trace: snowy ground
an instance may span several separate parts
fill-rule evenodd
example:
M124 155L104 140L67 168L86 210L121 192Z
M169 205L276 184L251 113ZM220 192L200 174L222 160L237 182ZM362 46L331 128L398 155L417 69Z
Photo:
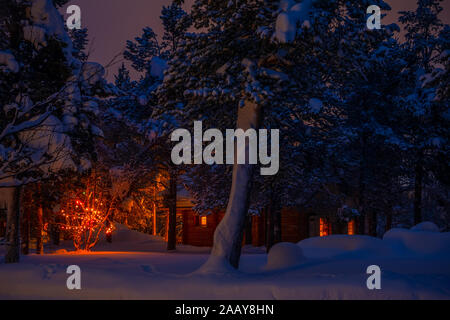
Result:
M450 299L450 234L426 231L394 230L385 236L383 240L364 236L334 236L308 239L298 244L302 249L304 257L294 257L289 246L270 257L271 263L267 264L267 255L259 248L245 247L239 271L222 274L207 274L195 271L208 259L208 248L198 248L180 245L176 253L164 253L165 243L157 238L127 230L120 226L112 244L101 242L94 253L76 254L60 251L51 254L22 256L19 264L5 264L0 259L0 299ZM81 290L67 290L66 285L66 268L73 263L81 267ZM381 290L368 290L366 284L367 279L366 268L374 263L382 269ZM49 252L55 249L47 248Z

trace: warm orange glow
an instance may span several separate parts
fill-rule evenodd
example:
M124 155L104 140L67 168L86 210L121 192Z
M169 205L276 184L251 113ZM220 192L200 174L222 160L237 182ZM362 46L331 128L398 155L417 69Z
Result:
M201 219L201 225L203 226L207 226L207 216L202 216Z
M107 235L111 235L114 229L114 225L106 222L108 218L108 212L105 210L99 210L95 203L89 203L93 201L88 199L84 201L78 199L69 199L64 205L64 209L60 211L62 216L64 219L59 225L61 229L70 234L73 240L75 248L78 250L90 250L98 241L100 233L104 231Z
M324 218L320 218L320 222L319 233L320 237L328 235L332 233L330 232L331 226L328 220Z
M348 235L354 235L355 233L355 222L356 221L352 220L348 222Z

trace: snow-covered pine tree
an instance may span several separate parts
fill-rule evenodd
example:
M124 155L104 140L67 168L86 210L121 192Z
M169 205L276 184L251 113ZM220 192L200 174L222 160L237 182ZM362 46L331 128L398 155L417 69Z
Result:
M88 30L87 28L84 28L80 29L75 29L69 30L69 34L71 38L73 45L73 57L79 60L80 61L84 62L88 59L88 55L85 51L88 43Z
M124 54L125 59L130 61L134 69L142 74L140 79L135 82L130 80L128 72L123 65L116 77L117 97L111 101L109 114L114 116L118 120L122 121L133 138L116 144L122 148L137 148L131 167L129 160L127 167L132 168L139 174L135 180L140 181L139 177L146 177L148 183L153 184L158 180L159 187L164 187L166 191L165 201L169 209L169 222L168 250L174 250L176 243L176 207L177 183L181 168L174 166L170 161L170 151L167 141L170 130L174 127L172 117L164 113L156 114L153 107L157 102L155 91L162 81L166 67L166 59L171 59L178 44L183 38L186 31L190 24L187 14L183 11L179 5L173 4L162 9L161 17L164 28L163 42L160 44L156 35L150 28L144 28L142 36L127 42L127 49ZM156 179L161 172L167 173L167 179ZM142 167L152 168L143 174ZM142 184L136 183L132 185L138 186Z
M127 41L126 48L124 52L124 57L132 63L132 67L139 72L143 72L146 73L150 72L150 66L152 58L161 56L161 47L157 38L157 36L154 32L150 27L146 27L143 29L143 33L141 37L136 37L134 42L129 40Z
M435 66L440 62L439 58L448 48L443 49L440 34L443 29L443 24L438 16L442 11L441 0L418 0L416 11L402 12L399 19L406 31L406 40L404 48L407 62L407 70L411 87L409 91L404 94L402 124L399 128L403 131L403 137L408 149L409 157L412 161L414 184L414 225L422 221L422 201L424 181L429 171L430 164L437 150L448 143L442 134L448 131L446 116L449 107L442 107L442 104L435 103L436 92L437 88L427 81Z
M298 52L292 42L298 36L305 34L314 16L323 26L323 30L328 29L331 15L320 18L311 1L296 2L290 1L235 1L223 2L195 1L191 14L195 27L204 31L188 35L185 43L181 45L174 59L170 63L170 67L162 87L159 92L160 100L166 111L170 111L179 119L182 127L191 127L194 120L202 120L205 127L224 129L229 128L229 124L234 122L234 126L245 130L252 128L257 129L262 127L283 129L289 121L295 122L309 106L309 102L315 85L317 97L327 96L321 89L322 82L314 82L320 77L309 73L311 69L306 62L296 69L293 62L299 56L304 57L312 51L306 45L303 52ZM229 265L237 268L239 261L243 226L250 204L254 165L234 165L231 190L225 217L215 231L212 255L204 270L219 268ZM295 135L292 134L290 143L295 144ZM329 5L325 12L337 9ZM302 90L307 91L302 97Z
M246 130L250 128L259 129L262 107L254 102L260 88L255 76L263 43L256 31L258 23L268 24L267 21L275 9L275 3L260 1L245 2L241 1L218 2L195 1L191 14L195 27L206 31L189 35L186 41L180 47L171 63L169 72L159 93L164 109L183 114L181 126L188 127L196 120L203 120L204 125L216 128L224 128L221 119L234 118L237 110L240 114L237 127ZM215 263L214 258L220 258L219 264L228 263L237 268L239 260L243 226L248 211L250 188L254 166L248 165L240 165L234 167L232 189L225 217L215 231L212 256L209 261ZM248 83L248 95L253 97L246 97L245 88ZM213 119L214 114L220 114L221 118ZM257 13L262 13L258 20ZM257 88L251 88L252 83Z
M72 57L72 44L64 26L63 20L51 0L18 1L6 0L2 3L0 22L1 33L5 36L0 43L0 102L1 108L0 133L0 187L12 189L1 191L11 193L10 206L8 213L8 248L5 262L17 262L19 258L19 249L18 216L20 208L20 187L25 184L48 178L64 170L78 170L86 167L92 154L92 137L99 134L98 128L91 124L91 117L95 116L95 105L83 96L92 89L101 81L103 70L98 64L83 64Z
M187 30L192 24L190 17L182 8L180 4L178 4L174 1L170 6L163 6L160 19L161 19L164 28L163 41L161 44L162 58L169 58L177 50L179 42L183 39L185 34Z
M132 82L130 76L129 71L126 67L124 63L123 62L121 66L118 70L118 74L114 76L115 80L114 83L116 87L125 92L131 89Z
M59 8L57 7L61 7L70 1L68 0L52 0L52 1L55 6L55 7Z
M371 4L376 4L386 11L390 8L382 1L375 3L368 1L359 1L347 6L348 15L340 15L334 43L338 49L336 63L331 69L332 77L331 82L336 89L339 99L336 106L341 118L333 133L335 137L333 164L337 180L342 190L346 190L343 200L353 198L352 205L360 221L358 233L376 234L377 212L389 212L385 206L392 205L393 197L398 196L399 190L393 191L399 185L398 178L400 174L400 146L391 142L397 141L392 127L396 125L396 111L399 107L399 98L402 94L402 85L405 80L401 72L405 65L398 44L394 39L393 32L398 29L396 25L384 26L379 30L367 30L366 23L365 8ZM370 228L365 231L365 220ZM340 205L348 205L344 202Z
M449 209L450 203L445 195L448 194L450 186L450 149L449 145L450 137L450 132L448 129L450 126L450 79L449 75L450 65L450 25L444 25L437 39L436 60L432 66L432 70L423 77L423 86L426 88L434 88L435 92L435 96L432 102L433 108L433 114L430 125L433 129L432 136L427 151L427 163L425 167L428 172L424 181L423 204L423 210L422 215L424 220L434 222L440 226L445 226L442 230L447 230L450 223L450 213Z

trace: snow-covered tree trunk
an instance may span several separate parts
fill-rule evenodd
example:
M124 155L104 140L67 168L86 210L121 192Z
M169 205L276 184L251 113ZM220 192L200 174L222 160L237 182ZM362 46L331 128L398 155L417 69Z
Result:
M216 229L214 236L214 242L210 258L205 266L206 269L216 267L216 264L226 260L233 268L238 268L241 251L243 232L246 216L248 211L253 172L255 166L248 163L249 144L247 138L245 144L246 164L236 164L236 160L233 168L232 185L228 203L225 215ZM247 101L243 107L238 110L237 128L245 130L252 128L256 130L260 127L262 112L261 107L253 102ZM235 160L238 153L235 151Z
M4 189L4 193L8 193L7 216L6 243L6 248L5 263L15 263L19 262L20 258L20 236L19 232L20 214L20 197L21 187L19 186L17 187Z

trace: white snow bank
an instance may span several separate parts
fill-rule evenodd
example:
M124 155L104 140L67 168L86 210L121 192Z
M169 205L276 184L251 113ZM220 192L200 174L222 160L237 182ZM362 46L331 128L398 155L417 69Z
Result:
M0 65L5 65L10 71L15 73L19 72L19 65L15 58L11 53L3 51L0 51Z
M328 259L343 255L354 258L371 256L380 258L383 257L420 256L429 255L450 257L450 232L439 233L437 226L429 222L424 222L410 229L394 228L385 233L383 239L362 235L332 235L324 237L316 237L303 240L296 244L301 247L307 259L312 258Z
M282 0L280 3L280 8L282 12L277 17L275 29L274 38L280 42L285 43L290 42L294 40L297 33L297 27L310 27L309 14L312 6L313 0L303 0L299 3L289 0Z
M327 262L315 262L279 272L268 271L260 272L242 270L226 274L201 274L192 272L204 263L208 256L204 254L166 253L101 252L88 254L65 254L60 250L61 254L22 256L20 264L5 264L0 260L0 299L184 299L247 299L391 299L450 299L450 259L430 260L423 259L395 260L366 259L352 260L337 259ZM366 284L367 279L366 268L372 264L379 264L382 269L382 290L368 290ZM66 281L68 276L66 272L68 265L78 264L82 270L82 290L67 290ZM263 267L266 255L243 255L241 263Z
M114 223L115 228L112 234L112 243L107 242L104 234L102 234L98 243L92 250L94 252L106 251L113 252L167 252L167 243L161 236L155 236L130 229L124 225L118 223ZM186 245L177 245L176 251L179 253L185 252L194 253L207 253L211 250L207 247L197 247ZM68 241L65 245L67 246L66 249L73 250L73 245L71 241ZM51 249L57 249L56 247Z
M297 266L304 262L306 259L303 254L302 249L297 245L293 243L286 242L282 242L274 245L270 250L268 255L268 259L266 269L281 269L293 267Z
M389 257L355 255L351 257L337 256L330 260L308 258L307 263L277 272L264 268L267 254L242 254L240 270L226 269L227 264L217 256L210 265L217 264L208 272L193 272L208 259L207 251L199 254L156 252L132 252L139 248L151 248L152 244L164 247L166 243L160 238L136 232L117 224L112 244L100 241L100 246L114 251L122 245L125 252L94 252L87 254L75 254L61 250L56 254L22 256L20 264L4 264L0 255L0 299L188 299L370 299L450 299L450 255L423 256L415 255L404 257L393 255ZM302 241L298 244L313 249L328 249L328 246L343 251L357 252L371 246L391 242L364 236L330 236ZM382 290L368 290L366 284L367 278L366 267L373 264L380 265L382 272ZM82 290L66 290L67 267L74 264L82 268ZM425 232L405 230L412 234L420 235ZM427 232L438 236L443 234Z
M299 242L298 245L303 251L306 257L311 258L329 258L346 253L350 253L361 252L366 254L387 255L391 254L391 249L380 239L363 235L332 235L324 237L315 237L306 239Z
M436 232L440 232L440 231L437 225L431 222L422 222L412 227L410 230L415 231L421 231Z
M93 249L93 251L108 251L121 252L129 250L134 251L165 251L166 244L162 238L157 236L154 236L133 230L130 229L124 225L116 223L114 223L115 230L114 228L112 235L112 243L107 242L104 234L101 235L99 242Z
M116 223L114 224L115 228L112 234L113 238L115 242L133 242L137 243L139 242L146 241L163 242L162 238L150 235L140 232L133 230L131 230L125 226L121 224Z
M429 231L411 230L399 228L394 228L385 233L383 237L383 241L388 242L398 250L403 251L405 250L410 253L426 255L450 255L450 232L440 233L433 231Z
M236 274L237 270L232 267L226 259L222 256L210 255L206 263L205 263L197 270L192 274L203 275L223 275L221 276L232 274Z

